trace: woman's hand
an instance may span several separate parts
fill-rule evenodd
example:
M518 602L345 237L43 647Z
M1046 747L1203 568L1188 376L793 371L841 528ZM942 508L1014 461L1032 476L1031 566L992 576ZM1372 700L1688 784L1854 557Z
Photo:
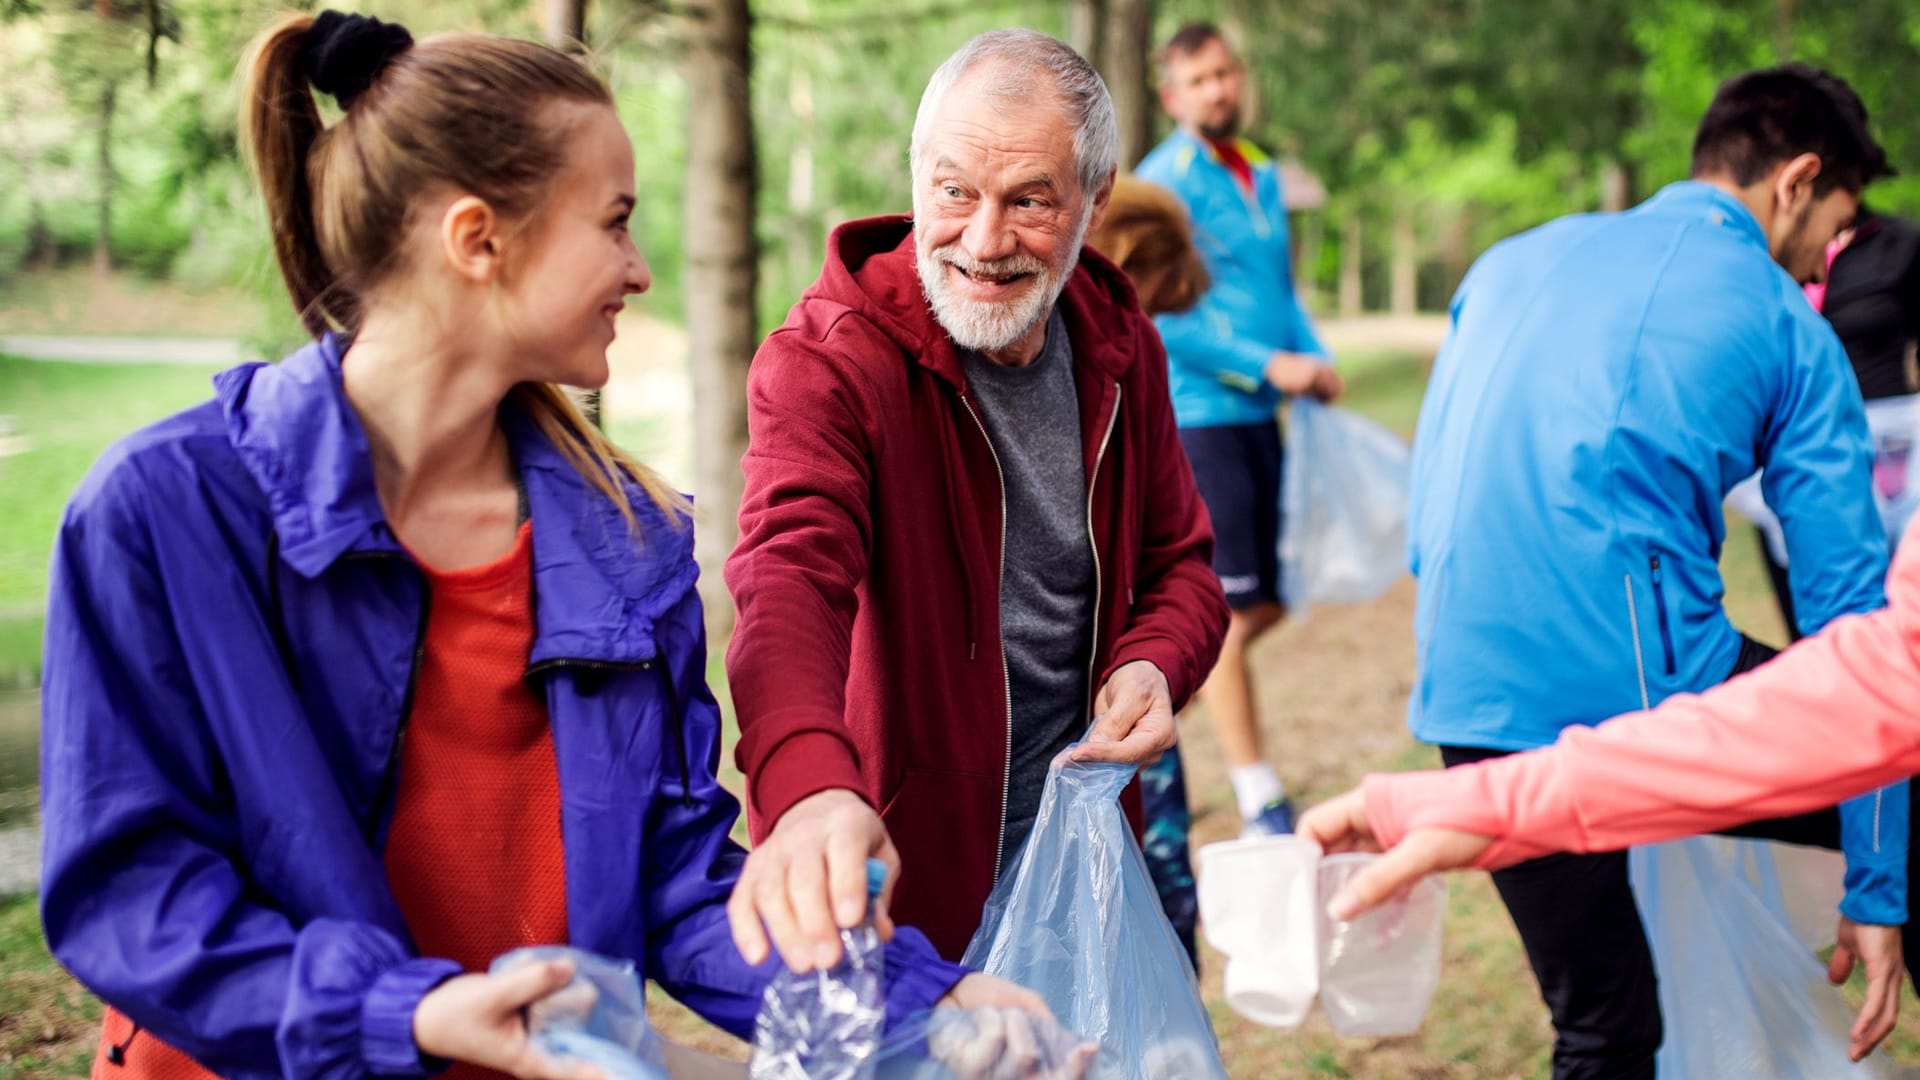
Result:
M559 960L526 965L501 974L470 974L453 977L426 994L416 1006L413 1019L414 1039L422 1054L492 1069L525 1080L605 1080L600 1070L582 1063L556 1060L538 1052L531 1044L525 1017L527 1007L566 986L574 974L571 962Z
M1407 890L1429 873L1471 867L1493 842L1490 837L1452 829L1415 829L1379 859L1354 876L1328 906L1331 916L1347 921ZM1300 820L1296 833L1319 844L1326 852L1381 851L1367 816L1363 792L1357 788L1309 810Z

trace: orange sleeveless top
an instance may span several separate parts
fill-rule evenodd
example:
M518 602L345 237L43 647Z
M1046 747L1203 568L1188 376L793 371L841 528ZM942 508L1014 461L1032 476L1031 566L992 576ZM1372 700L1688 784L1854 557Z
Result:
M523 523L512 551L494 563L454 572L424 568L431 588L428 622L411 712L402 739L396 800L385 856L388 879L421 956L452 958L469 972L483 972L496 956L519 946L567 942L566 894L557 765L545 703L522 680L533 643L531 531ZM214 1075L146 1031L136 1032L126 1016L109 1009L91 1073L95 1080L208 1080ZM477 1080L501 1074L458 1064L443 1074L451 1080Z

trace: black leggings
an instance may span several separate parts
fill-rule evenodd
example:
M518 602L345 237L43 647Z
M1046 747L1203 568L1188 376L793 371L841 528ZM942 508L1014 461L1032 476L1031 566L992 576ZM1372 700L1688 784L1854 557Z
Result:
M1654 964L1629 881L1627 851L1587 855L1555 854L1492 873L1493 881L1518 930L1556 1028L1552 1073L1556 1080L1650 1080L1655 1076L1654 1060L1663 1035ZM1751 823L1727 830L1724 834L1838 849L1841 825L1837 809L1829 808L1794 817ZM1504 751L1443 745L1441 758L1448 767L1505 755ZM1771 659L1776 650L1748 639L1731 678ZM1910 921L1902 933L1910 976L1920 947ZM1910 846L1909 878L1920 872Z

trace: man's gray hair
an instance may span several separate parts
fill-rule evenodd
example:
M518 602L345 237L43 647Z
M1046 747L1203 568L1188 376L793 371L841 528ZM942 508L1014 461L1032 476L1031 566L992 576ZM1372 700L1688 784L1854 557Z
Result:
M1010 105L1030 103L1044 87L1037 85L1036 72L1046 73L1074 129L1073 149L1079 183L1089 198L1105 184L1117 166L1118 149L1117 128L1111 97L1097 70L1070 46L1051 36L1030 29L1002 29L979 34L940 65L930 79L918 107L910 145L910 167L917 182L926 164L923 159L932 120L949 91L971 75L968 88Z

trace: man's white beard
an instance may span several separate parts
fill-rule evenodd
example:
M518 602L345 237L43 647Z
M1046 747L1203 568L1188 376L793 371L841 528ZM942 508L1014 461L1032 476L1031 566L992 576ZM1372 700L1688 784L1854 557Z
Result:
M1049 314L1075 267L1088 224L1087 214L1076 229L1063 266L1057 272L1032 256L1017 255L983 264L969 257L956 243L929 250L916 239L916 263L923 290L938 322L958 346L980 352L1005 350L1022 339ZM974 301L958 295L948 276L949 265L976 275L997 276L1026 273L1033 275L1021 292L1003 301Z

